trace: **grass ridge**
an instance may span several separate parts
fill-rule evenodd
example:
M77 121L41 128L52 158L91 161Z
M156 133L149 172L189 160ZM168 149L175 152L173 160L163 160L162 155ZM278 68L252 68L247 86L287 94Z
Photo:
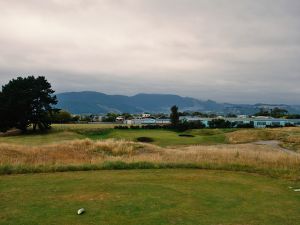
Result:
M125 170L148 169L190 169L213 170L231 171L240 172L254 173L264 175L275 178L284 178L292 180L299 181L300 179L300 168L297 170L278 168L271 169L269 168L260 168L248 165L234 164L224 164L224 165L209 163L156 163L143 161L139 162L108 161L100 164L69 165L59 165L48 166L39 165L41 166L16 165L0 165L0 175L26 174L31 173L48 173L59 172L82 171L112 170Z

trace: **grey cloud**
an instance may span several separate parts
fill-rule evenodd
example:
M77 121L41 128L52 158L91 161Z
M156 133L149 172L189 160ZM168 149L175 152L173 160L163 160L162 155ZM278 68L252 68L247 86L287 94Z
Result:
M263 0L259 1L245 0L115 0L51 0L47 1L31 0L24 1L14 0L0 0L0 83L3 84L16 75L28 75L35 74L46 75L58 91L94 90L115 94L134 94L140 92L176 93L185 96L191 96L203 99L213 99L218 101L251 103L258 102L278 102L299 104L300 64L300 2L296 0Z

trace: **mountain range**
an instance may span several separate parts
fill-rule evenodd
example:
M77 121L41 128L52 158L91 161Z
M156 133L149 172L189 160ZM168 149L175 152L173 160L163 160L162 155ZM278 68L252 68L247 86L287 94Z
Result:
M220 103L210 100L205 101L189 97L182 97L177 95L165 94L138 94L133 96L117 95L109 95L98 92L85 91L83 92L68 92L57 94L58 103L57 107L61 109L66 110L74 114L104 114L110 112L123 113L121 112L136 113L148 112L151 113L168 113L171 106L176 105L179 107L180 111L196 111L207 112L222 114L232 113L249 115L258 112L260 108L269 108L269 109L277 107L286 109L291 113L300 113L300 105L290 105L280 104L276 105L272 104L257 104L253 105L247 104L240 104Z

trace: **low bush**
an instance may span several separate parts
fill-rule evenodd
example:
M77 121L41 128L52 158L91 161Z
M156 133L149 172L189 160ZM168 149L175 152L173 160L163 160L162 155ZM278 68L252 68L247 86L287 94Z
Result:
M189 121L191 122L185 121L181 121L181 122L174 126L175 125L169 125L168 128L170 129L174 129L181 132L191 129L201 129L205 128L205 125L200 121Z
M130 129L140 129L140 126L136 125L138 126L131 125L133 126L130 126Z
M214 119L208 122L209 124L209 128L213 128L214 129L219 128L223 129L226 128L230 128L234 127L235 124L223 119Z
M162 125L144 125L140 128L143 129L161 129L168 128L166 126Z
M274 125L276 124L272 125L267 125L266 128L282 128L284 126L280 125Z
M238 124L237 123L236 128L254 128L254 123L250 123L246 124L242 123L244 124Z
M289 123L285 124L285 127L296 127L296 125L294 124Z
M119 125L121 126L115 126L114 129L122 129L126 130L129 129L128 126L123 126Z

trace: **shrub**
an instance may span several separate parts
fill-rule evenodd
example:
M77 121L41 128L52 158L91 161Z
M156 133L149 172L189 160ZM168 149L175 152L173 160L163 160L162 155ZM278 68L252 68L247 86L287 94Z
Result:
M286 126L284 127L296 127L295 124L288 123L284 125Z
M267 125L266 128L280 128L284 127L281 125L274 124L270 125Z
M242 123L244 124L238 124L237 123L236 128L254 128L254 123L250 123L246 124Z
M132 125L131 127L130 125L130 129L140 129L140 126L136 126Z
M200 129L205 128L205 125L200 121L194 121L190 122L186 121L183 121L181 122L174 127L173 128L177 130L182 132L190 129Z
M211 121L209 121L209 127L212 128L231 128L235 125L233 124L229 121L227 121L223 119L214 119Z
M114 129L125 129L123 130L129 129L128 126L123 126L119 125L121 126L115 126Z
M166 127L162 125L156 125L158 124L154 125L144 125L140 128L145 129L162 129Z

